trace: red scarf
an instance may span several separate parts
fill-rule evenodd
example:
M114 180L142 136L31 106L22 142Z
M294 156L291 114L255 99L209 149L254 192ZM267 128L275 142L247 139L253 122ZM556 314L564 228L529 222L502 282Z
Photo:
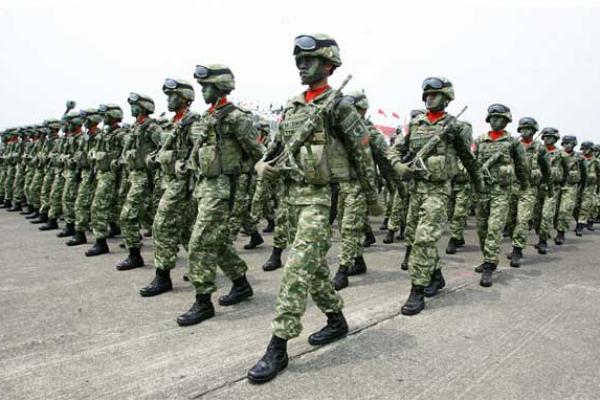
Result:
M533 138L528 138L530 139L521 139L521 142L526 145L531 145L529 144L533 143Z
M328 89L330 88L330 87L327 83L322 86L312 89L307 90L304 94L305 101L306 103L310 103L317 97L323 93Z
M554 152L556 150L556 146L554 145L547 145L546 147L547 151L552 152Z
M145 115L140 115L136 118L136 122L139 124L145 123L143 122L149 117Z
M488 134L489 138L493 141L495 141L504 136L504 131L502 130L498 131L490 131Z
M184 109L176 112L176 113L172 120L173 123L175 123L182 120L186 111L187 111L187 108Z
M584 155L585 159L590 160L594 157L593 156L592 154L588 155Z
M445 112L443 111L427 111L427 113L426 115L430 123L434 123L441 119L445 114Z
M226 97L222 97L215 106L215 104L213 104L211 105L208 110L209 113L213 113L217 108L220 108L229 103Z

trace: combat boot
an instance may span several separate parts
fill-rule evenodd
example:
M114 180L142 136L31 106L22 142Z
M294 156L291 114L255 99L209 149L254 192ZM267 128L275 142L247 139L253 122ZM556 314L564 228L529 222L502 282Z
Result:
M273 335L268 346L265 355L247 372L247 377L250 382L254 384L263 384L273 379L283 370L288 366L287 341L286 339L282 339L274 335Z
M149 238L153 236L153 231L150 227L150 229L145 230L142 235L144 237Z
M381 227L380 225L379 230L386 231L384 230L388 230L388 224L389 218L386 217L382 222Z
M347 322L342 312L341 311L336 313L326 313L327 317L327 322L326 326L309 336L308 343L314 346L325 345L340 339L346 336L348 332L348 327Z
M483 263L474 268L474 271L477 273L482 273L484 268L484 264L486 263Z
M18 202L14 202L12 206L8 209L6 210L9 212L14 212L21 211L22 209L21 203L17 201Z
M72 236L75 234L75 224L73 223L67 223L65 228L60 232L57 235L57 237L62 238Z
M139 292L142 297L149 297L158 295L172 290L172 282L170 276L170 270L165 270L156 268L156 272L154 278L149 285L139 290Z
M269 218L268 220L267 218L267 226L261 231L264 233L270 233L274 231L275 227L275 223L274 219Z
M48 219L46 223L40 227L38 229L41 231L45 231L58 229L59 227L56 219Z
M483 263L483 272L480 281L480 286L485 287L491 287L492 285L492 279L493 273L496 268L496 265L488 262Z
M547 254L547 241L544 239L539 239L539 241L536 247L538 251L538 254L543 254L541 255Z
M445 249L446 254L454 254L457 252L456 239L452 237L449 240L446 250Z
M33 212L25 217L25 219L30 220L32 220L37 219L40 215L37 209L33 209L32 208Z
M121 230L119 226L116 223L112 222L109 224L110 228L108 238L113 238L121 234Z
M258 246L264 243L264 239L262 237L258 232L259 231L255 231L251 233L250 238L250 242L242 247L247 250L254 249Z
M128 270L144 266L144 261L140 253L140 248L129 248L129 256L125 259L116 265L116 269L120 271Z
M412 246L406 246L405 255L404 253L404 258L401 264L401 269L404 270L408 270L409 266L409 260L411 252Z
M5 197L2 195L0 195L0 208L4 208L3 205Z
M190 309L185 313L181 315L177 318L177 323L181 326L187 326L196 324L208 319L214 317L215 313L214 307L212 303L210 298L212 294L196 294L196 300Z
M383 239L383 243L388 244L390 244L394 242L394 238L395 232L396 231L388 229L385 238Z
M48 221L48 219L47 214L42 214L40 213L37 219L30 221L30 223L35 224L47 223Z
M428 297L432 297L436 295L441 289L445 287L445 280L442 274L441 269L436 269L433 274L429 286L425 287L424 292L424 296Z
M351 266L348 270L348 276L351 276L363 274L367 272L367 267L365 262L363 256L358 256L360 257L355 258L355 262L353 266Z
M33 207L28 204L26 204L23 206L23 210L18 214L23 215L31 215L35 211Z
M583 232L584 224L578 222L576 225L575 232L575 233L577 237L581 237L583 236Z
M510 257L511 263L510 261L510 266L514 268L519 268L521 264L522 254L522 248L517 247L513 247Z
M333 280L333 284L336 291L339 291L347 287L349 283L348 278L348 269L350 269L346 266L340 265Z
M409 297L405 303L401 308L401 313L404 315L414 315L419 313L423 310L425 305L424 298L424 287L419 285L414 285L413 283Z
M455 239L455 246L458 248L463 248L466 243L463 236L463 238L459 239Z
M237 304L253 296L253 291L251 286L247 280L246 276L242 274L242 276L234 280L233 279L233 284L228 294L220 297L218 300L219 305L224 306L229 306Z
M66 242L67 247L68 246L75 246L85 244L87 243L87 238L85 234L85 232L76 232L72 239Z
M591 219L587 221L586 229L589 231L595 231L594 224L594 220Z
M557 230L557 235L554 240L556 245L562 245L565 241L565 232L563 231Z
M281 254L282 256L283 249L275 247L273 247L272 252L270 257L261 268L265 271L272 271L278 269L282 267Z
M3 204L2 204L0 208L8 208L12 207L12 203L11 200L7 199L5 199Z
M109 248L108 246L105 238L98 238L93 246L84 253L88 257L97 256L103 254L109 253Z
M363 247L370 247L371 245L376 243L376 239L372 230L370 229L368 229L366 233L365 231L365 237L363 243Z
M405 226L403 225L401 225L399 233L395 238L395 239L400 241L404 241L405 237Z

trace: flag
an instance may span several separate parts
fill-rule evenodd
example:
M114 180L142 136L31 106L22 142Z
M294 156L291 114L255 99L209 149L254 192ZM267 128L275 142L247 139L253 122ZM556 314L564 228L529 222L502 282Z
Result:
M395 119L400 119L400 117L398 113L394 112L392 112L392 117L397 118Z
M381 109L378 109L378 114L385 116L387 119L387 116L385 112Z

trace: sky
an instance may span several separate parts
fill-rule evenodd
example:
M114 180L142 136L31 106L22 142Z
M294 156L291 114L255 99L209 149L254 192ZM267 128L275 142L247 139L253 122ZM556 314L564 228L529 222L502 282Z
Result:
M388 125L401 123L411 109L422 108L421 83L428 76L443 75L455 85L456 100L450 104L449 111L456 113L465 105L469 107L462 118L473 123L475 136L488 131L485 121L487 105L501 102L512 109L514 121L507 129L516 133L516 121L523 116L533 116L542 126L554 126L563 134L577 135L580 140L600 141L595 126L600 116L596 109L600 101L600 1L433 1L421 2L309 0L283 1L252 1L174 0L161 2L143 1L0 0L0 128L38 123L47 118L60 118L67 99L77 100L78 108L96 107L103 103L120 103L130 121L126 98L133 91L150 95L156 102L158 113L166 109L166 98L160 89L165 78L177 78L195 82L197 99L191 108L200 112L206 108L193 75L195 65L217 63L229 65L236 77L236 89L232 95L233 99L270 104L281 104L304 89L301 85L292 54L294 37L300 34L322 32L332 35L339 44L343 64L330 79L331 86L339 85L348 73L354 75L346 90L365 90L371 105L370 113L375 122ZM402 115L400 120L378 116L377 109Z

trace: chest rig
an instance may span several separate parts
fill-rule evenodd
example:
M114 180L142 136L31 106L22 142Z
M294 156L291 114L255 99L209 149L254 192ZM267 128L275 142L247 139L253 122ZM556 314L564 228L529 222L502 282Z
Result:
M539 166L540 148L540 144L536 142L533 142L528 145L523 144L523 145L527 159L527 165L530 172L530 184L536 186L540 184L542 179L542 175L541 170Z
M514 174L514 169L511 151L513 141L507 132L505 136L495 141L485 137L479 139L477 145L477 159L482 166L484 173L484 178L487 178L488 182L492 184L496 183L503 187L509 186L512 182ZM489 176L485 176L488 172Z
M567 179L567 183L571 185L579 184L581 181L581 173L579 165L579 156L575 153L570 155L565 152L565 158L567 171L566 172L568 176Z

